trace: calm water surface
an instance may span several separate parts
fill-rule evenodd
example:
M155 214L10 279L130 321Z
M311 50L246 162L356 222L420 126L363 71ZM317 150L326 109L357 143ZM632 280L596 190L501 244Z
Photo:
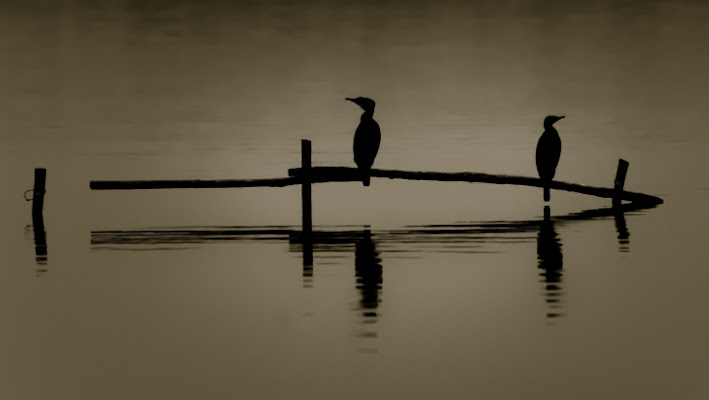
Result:
M30 1L0 7L0 178L6 184L0 199L0 316L0 397L11 399L437 398L536 399L702 399L709 395L709 318L704 310L709 299L706 247L709 191L709 137L707 133L708 6L693 0L578 4L567 2L357 2L168 2L149 6L130 1L67 2L50 6ZM317 184L313 190L315 238L312 266L303 265L299 188L126 191L91 192L90 180L281 177L299 163L300 139L312 139L314 165L352 165L351 140L361 111L344 97L374 97L384 138L375 167L416 170L484 172L534 176L534 151L544 115L567 115L557 126L564 144L557 180L610 187L619 157L631 162L625 188L663 197L663 206L613 213L607 200L554 191L547 221L540 189L476 184L375 180L367 189L355 183ZM31 188L34 167L48 168L45 220L47 259L37 256L30 207L21 194Z

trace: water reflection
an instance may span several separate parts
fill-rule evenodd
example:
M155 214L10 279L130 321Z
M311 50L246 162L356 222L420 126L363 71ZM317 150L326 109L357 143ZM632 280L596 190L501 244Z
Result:
M303 287L308 288L313 288L313 244L312 237L308 235L303 241L302 245L303 247L302 251L303 269L302 273L303 281Z
M549 206L544 207L544 219L466 223L442 225L410 226L402 229L378 230L373 233L367 228L341 226L319 227L305 241L299 227L284 226L256 227L235 226L231 227L190 227L167 229L115 231L94 231L91 236L92 250L181 250L197 246L202 243L241 242L288 244L288 251L302 256L302 284L304 288L313 288L316 283L316 269L330 263L340 266L348 263L354 253L355 290L358 294L356 310L362 333L357 336L372 338L377 336L376 326L380 317L380 308L383 289L383 270L381 254L386 253L388 258L411 258L424 257L430 253L492 253L509 251L509 246L518 243L537 242L537 265L543 288L543 296L548 308L547 317L552 320L562 316L562 300L566 294L563 289L563 263L562 244L557 230L563 225L596 219L614 220L621 251L629 251L629 233L625 218L625 212L638 211L652 207L630 204L625 204L610 208L593 209L552 218Z
M25 226L25 235L29 240L29 236L32 235L32 239L34 243L35 262L37 266L35 270L37 276L41 276L47 273L48 253L47 246L46 231L42 220L38 221L34 221L34 224Z
M303 241L299 226L229 226L223 227L215 226L199 227L190 227L126 230L104 230L91 232L92 250L182 250L206 243L235 242L273 243L288 242L288 251L302 254L304 273L311 277L314 260L314 254L318 254L319 265L324 257L338 257L343 253L352 254L362 237L362 228L343 226L317 227L308 241ZM506 251L503 245L538 239L539 219L531 220L479 222L433 225L409 226L401 229L377 230L376 235L378 249L401 258L419 257L429 252L450 253L493 253ZM625 213L648 209L654 207L630 204L625 204L611 208L592 209L561 216L549 217L549 222L557 227L568 224L596 219L614 219L621 251L629 251L629 231L625 219Z
M33 224L33 229L35 249L35 258L37 265L46 266L48 261L48 253L47 246L46 231L42 220L41 219ZM46 269L38 269L37 272L46 272Z
M630 203L625 204L619 204L609 208L586 210L581 212L554 218L558 221L572 221L596 219L600 219L613 216L619 245L619 252L630 252L630 234L625 217L627 213L650 209L656 207Z
M383 287L383 269L380 256L369 229L362 231L362 237L355 243L355 286L360 295L357 310L360 314L360 320L365 330L358 335L364 338L377 338L377 333L376 326L379 315L379 309ZM362 349L365 351L376 351L371 349Z
M623 209L618 206L614 206L613 209L614 213L614 217L616 230L618 234L619 250L622 252L629 252L630 249L629 246L630 243L629 238L630 235L628 230L625 218L625 213Z
M537 249L538 267L540 271L541 280L544 285L544 289L545 301L550 310L547 313L547 318L555 318L561 316L561 307L563 292L562 288L563 270L563 258L561 242L554 228L554 223L550 217L550 210L549 206L544 206L544 218L540 223L537 241Z

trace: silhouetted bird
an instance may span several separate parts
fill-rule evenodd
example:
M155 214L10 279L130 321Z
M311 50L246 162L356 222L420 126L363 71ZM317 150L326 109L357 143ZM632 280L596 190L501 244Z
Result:
M358 97L345 99L353 102L361 107L364 111L361 117L360 123L356 130L353 145L354 160L358 167L362 175L362 179L364 186L369 186L370 180L370 171L380 146L381 136L379 124L373 118L375 104L374 100L363 97Z
M539 175L543 182L544 186L544 201L550 201L550 189L549 185L555 174L555 171L559 161L561 152L561 140L553 124L559 120L565 118L564 116L547 116L544 120L544 126L545 130L539 139L536 150L536 164Z

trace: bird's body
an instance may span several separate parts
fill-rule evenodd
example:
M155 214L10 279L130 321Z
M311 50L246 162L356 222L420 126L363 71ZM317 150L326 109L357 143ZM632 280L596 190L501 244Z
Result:
M346 99L354 102L364 109L359 126L356 128L353 145L354 160L362 175L362 179L364 186L369 186L370 180L370 171L378 152L381 140L381 133L379 125L373 118L375 104L373 100L367 98L360 97Z
M561 140L556 129L553 126L554 123L564 117L549 116L545 118L544 125L545 130L538 142L536 150L536 164L539 175L544 185L544 201L550 201L550 189L549 185L555 175L556 168L558 164L561 153Z

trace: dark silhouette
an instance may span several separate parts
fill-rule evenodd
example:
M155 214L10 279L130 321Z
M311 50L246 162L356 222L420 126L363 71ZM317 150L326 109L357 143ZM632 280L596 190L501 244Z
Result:
M369 322L375 322L377 317L377 311L380 301L379 297L382 289L383 278L383 270L377 249L369 230L362 231L362 237L355 243L355 265L356 287L361 295L360 302L359 302L363 317Z
M373 118L375 104L374 100L363 97L345 99L353 102L361 107L364 111L361 117L360 123L356 130L353 145L354 160L362 175L362 179L364 186L369 186L370 180L370 170L373 164L379 148L381 139L381 134L379 125Z
M626 222L624 212L622 207L616 206L612 208L614 212L615 225L618 235L617 237L619 242L619 250L622 252L627 252L630 250L629 247L630 242L629 238L630 234Z
M47 244L46 233L43 221L41 217L38 219L34 219L33 224L33 228L35 248L36 263L43 266L47 264L48 258ZM38 272L44 272L39 270L38 270Z
M377 323L379 316L378 309L381 302L381 298L383 279L383 269L376 245L372 238L371 232L367 229L362 232L361 237L355 242L355 286L360 295L359 303L356 309L358 313L361 313L361 329L357 334L357 336L367 341L358 351L366 353L377 353L376 344L369 341L378 337Z
M34 188L25 192L25 201L32 201L32 226L34 234L36 264L40 266L37 270L38 276L46 272L45 267L48 259L46 233L43 217L43 211L44 197L46 193L45 187L46 181L46 176L47 172L45 168L35 168L34 173ZM32 199L26 196L28 192L32 192Z
M354 245L362 239L362 231L339 227L335 229L313 233L310 240L306 240L299 226L212 226L208 227L181 227L128 230L101 230L91 231L91 250L171 250L195 246L205 243L244 242L265 243L277 243L284 241L288 243L290 252L302 253L303 265L312 265L314 253L351 253ZM375 233L379 243L385 242L396 249L413 252L429 251L439 251L473 253L490 241L507 238L517 242L519 233L539 232L540 222L538 218L532 220L466 222L430 225L413 225L403 229L379 230ZM624 213L649 210L658 206L641 202L625 204L621 206L587 210L553 217L555 226L581 223L585 221L606 220L615 217L618 237L629 243L629 232L624 220ZM452 243L461 245L451 248Z
M48 272L47 266L48 262L48 255L47 248L46 233L43 222L33 221L33 224L25 226L24 230L26 239L34 241L35 253L35 261L37 266L35 270L37 277L42 276Z
M547 318L554 318L562 315L559 311L561 301L562 289L561 285L563 274L563 257L561 247L561 243L554 229L554 223L550 217L550 210L548 206L544 206L544 219L541 221L538 236L537 246L538 264L541 280L544 284L545 290L545 300L547 304L552 310L547 313Z
M563 116L547 116L544 120L544 126L545 130L539 139L536 150L536 164L539 175L543 182L544 186L544 201L550 201L550 189L549 185L555 174L555 171L559 161L561 152L561 141L557 131L552 125L560 119L566 118Z
M303 235L302 242L302 264L303 266L302 271L303 283L303 287L308 288L313 288L313 239L311 235Z

